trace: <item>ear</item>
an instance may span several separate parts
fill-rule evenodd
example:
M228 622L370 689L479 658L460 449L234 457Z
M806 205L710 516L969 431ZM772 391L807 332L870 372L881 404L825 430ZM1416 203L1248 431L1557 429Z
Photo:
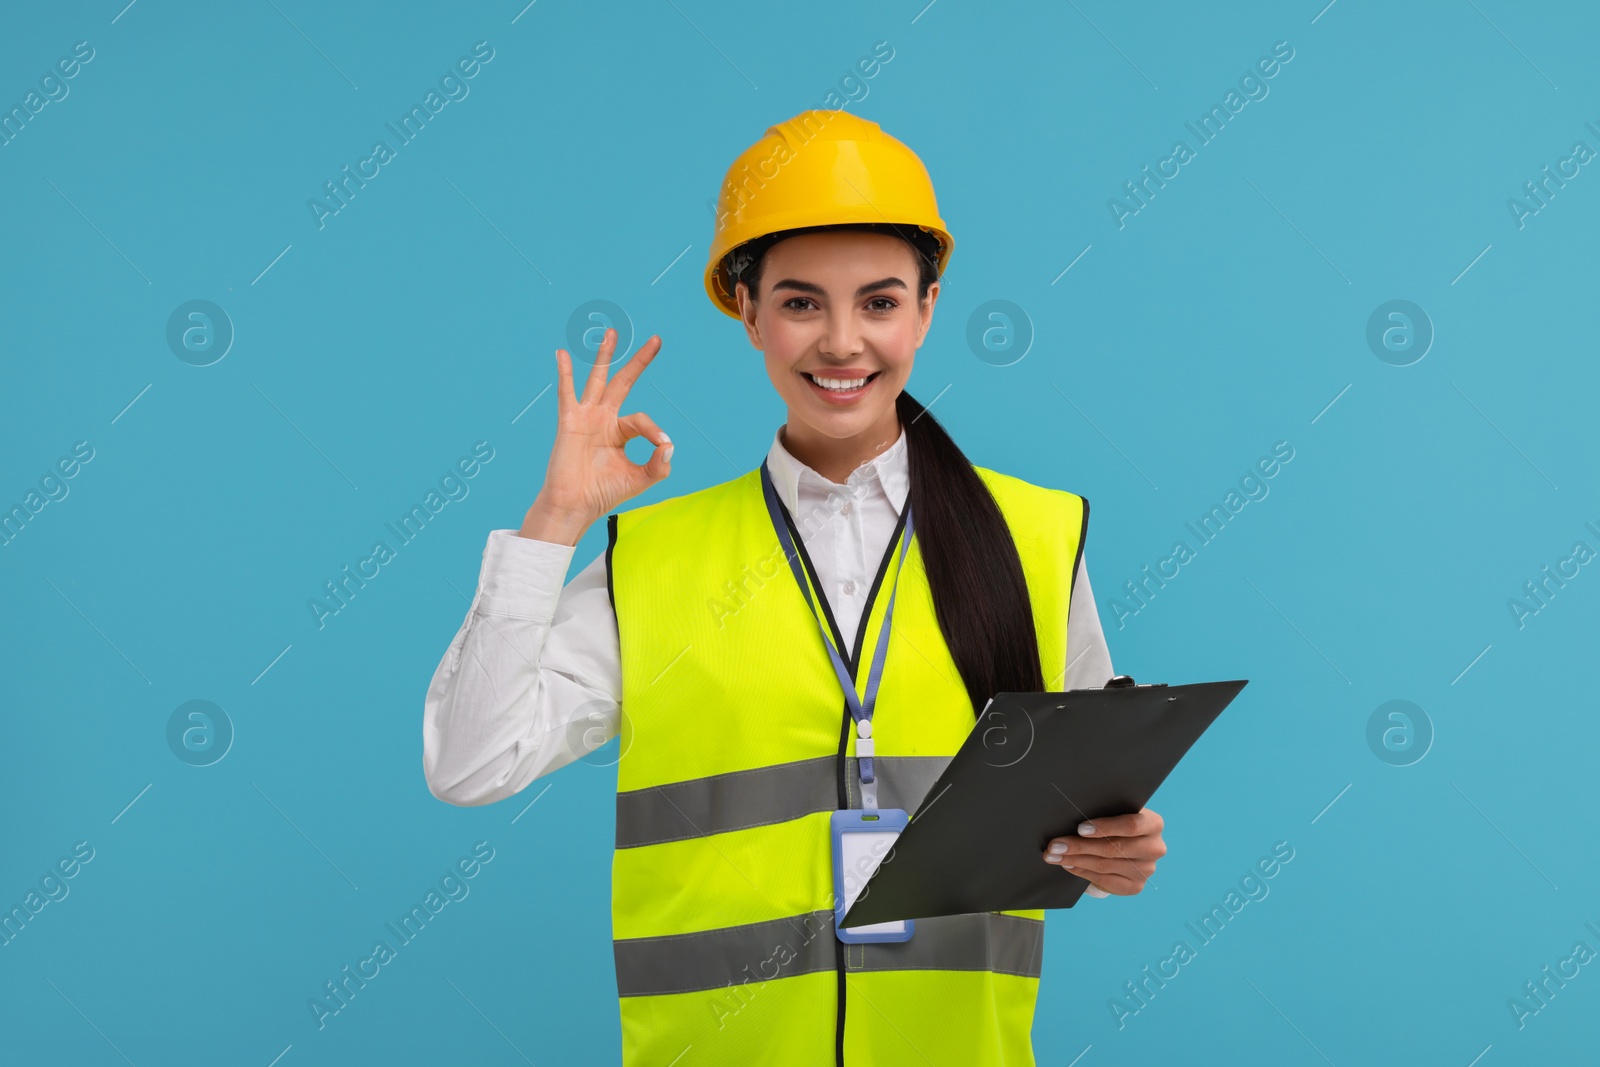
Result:
M935 305L939 294L941 282L937 280L930 284L925 300L919 312L921 320L916 341L916 347L920 348L931 325Z
M756 321L757 307L746 282L741 281L736 284L735 293L741 318L752 346L759 351L764 351L759 326Z

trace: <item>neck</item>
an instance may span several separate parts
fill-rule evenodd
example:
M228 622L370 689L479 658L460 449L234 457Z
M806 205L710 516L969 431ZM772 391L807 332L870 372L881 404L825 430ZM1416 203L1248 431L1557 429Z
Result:
M780 431L781 443L792 456L830 481L842 485L855 469L879 455L895 444L902 430L895 408L891 406L883 419L868 429L852 437L837 438L824 435L793 416L792 410L785 425Z

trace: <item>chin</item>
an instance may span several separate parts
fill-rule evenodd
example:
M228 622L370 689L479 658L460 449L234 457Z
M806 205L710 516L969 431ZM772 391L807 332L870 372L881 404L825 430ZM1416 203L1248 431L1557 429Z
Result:
M857 436L880 422L886 413L882 410L866 411L815 411L813 407L809 407L802 412L797 409L797 413L810 427L827 436L841 439Z

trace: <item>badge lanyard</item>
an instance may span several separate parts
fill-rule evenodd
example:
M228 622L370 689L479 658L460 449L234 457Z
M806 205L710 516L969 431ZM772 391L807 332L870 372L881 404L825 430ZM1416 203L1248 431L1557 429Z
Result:
M910 502L906 503L904 528L895 574L873 658L864 697L858 697L853 681L822 617L818 614L799 556L781 512L779 501L767 464L764 460L761 469L763 491L769 515L797 582L818 625L857 729L856 749L864 809L874 810L878 808L872 733L872 717L886 653L898 580L913 532Z

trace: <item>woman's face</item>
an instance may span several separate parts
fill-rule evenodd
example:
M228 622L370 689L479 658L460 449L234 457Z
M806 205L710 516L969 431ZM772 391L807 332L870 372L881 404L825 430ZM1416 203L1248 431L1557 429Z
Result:
M894 404L909 378L915 355L929 328L940 285L934 281L923 306L917 306L918 254L906 241L890 235L859 231L807 233L781 240L766 252L759 281L759 299L752 302L748 287L741 281L736 290L742 317L753 346L764 353L768 375L789 409L789 429L840 440L866 435L891 442L898 427Z

